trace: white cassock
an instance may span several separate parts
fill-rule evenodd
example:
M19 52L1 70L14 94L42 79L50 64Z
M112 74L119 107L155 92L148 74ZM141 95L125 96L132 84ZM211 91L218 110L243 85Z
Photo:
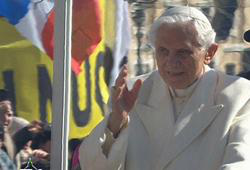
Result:
M234 76L229 76L222 73L206 67L206 70L201 79L184 91L174 91L167 87L157 71L151 73L142 77L144 80L135 106L130 114L130 120L127 128L123 129L118 138L114 140L106 128L107 118L104 119L82 143L80 149L80 162L82 170L250 170L250 81ZM184 104L180 104L175 98L184 95L185 97ZM110 149L107 155L103 154L110 146Z

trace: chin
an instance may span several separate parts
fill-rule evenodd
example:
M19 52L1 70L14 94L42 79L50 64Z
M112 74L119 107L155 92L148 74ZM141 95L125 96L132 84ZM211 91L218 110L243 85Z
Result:
M188 87L187 83L182 80L184 79L180 79L175 81L171 81L167 79L165 79L165 82L166 84L174 89L186 89L184 88Z
M174 89L184 89L188 86L182 83L184 82L181 83L175 82L169 82L168 80L167 85L173 88Z
M171 85L173 86L169 85L174 89L183 89L187 88L187 86L177 85Z

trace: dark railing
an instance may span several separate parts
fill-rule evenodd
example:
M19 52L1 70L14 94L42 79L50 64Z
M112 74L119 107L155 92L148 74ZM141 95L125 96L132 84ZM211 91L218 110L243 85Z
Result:
M157 0L128 0L128 1L131 5L131 10L132 18L137 28L136 31L137 47L137 60L136 71L136 75L140 75L144 73L143 69L143 65L142 61L141 52L142 40L144 36L143 29L146 16L145 15L145 11L147 8L151 8Z

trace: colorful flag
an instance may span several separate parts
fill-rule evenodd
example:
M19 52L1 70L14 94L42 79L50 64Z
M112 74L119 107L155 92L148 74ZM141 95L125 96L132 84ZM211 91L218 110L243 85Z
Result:
M38 0L0 0L0 16L4 17L12 24L16 27L19 32L41 50L47 53L47 55L53 58L54 36L54 24L55 12L53 9L54 3L49 0L36 1ZM72 69L77 75L80 71L80 67L83 61L91 55L97 46L100 42L102 37L101 24L101 8L99 0L73 0L73 9L72 52Z
M53 68L53 49L54 15L53 2L46 0L41 1L31 0L0 0L0 28L0 88L5 88L10 90L14 107L17 115L25 118L28 120L39 120L51 122L51 111ZM103 36L104 32L104 0L74 0L73 11L72 54L72 68L73 72L72 77L72 96L70 122L70 138L85 137L103 118L103 105L107 102L108 96L108 89L104 79L104 75L105 71L103 65L105 50L104 40Z
M20 32L22 36L23 36L32 42L32 44L39 48L40 50L44 52L44 48L43 44L46 44L47 42L42 41L42 35L44 31L44 28L52 11L53 11L53 6L54 6L53 2L46 0L41 1L29 0L1 0L0 3L0 16L1 16L8 20L11 24L15 26L18 32Z

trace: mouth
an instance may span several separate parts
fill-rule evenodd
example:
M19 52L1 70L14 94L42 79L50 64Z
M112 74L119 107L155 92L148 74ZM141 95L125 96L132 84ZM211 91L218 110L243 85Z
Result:
M184 72L177 72L167 71L167 74L171 76L180 76L184 74Z

